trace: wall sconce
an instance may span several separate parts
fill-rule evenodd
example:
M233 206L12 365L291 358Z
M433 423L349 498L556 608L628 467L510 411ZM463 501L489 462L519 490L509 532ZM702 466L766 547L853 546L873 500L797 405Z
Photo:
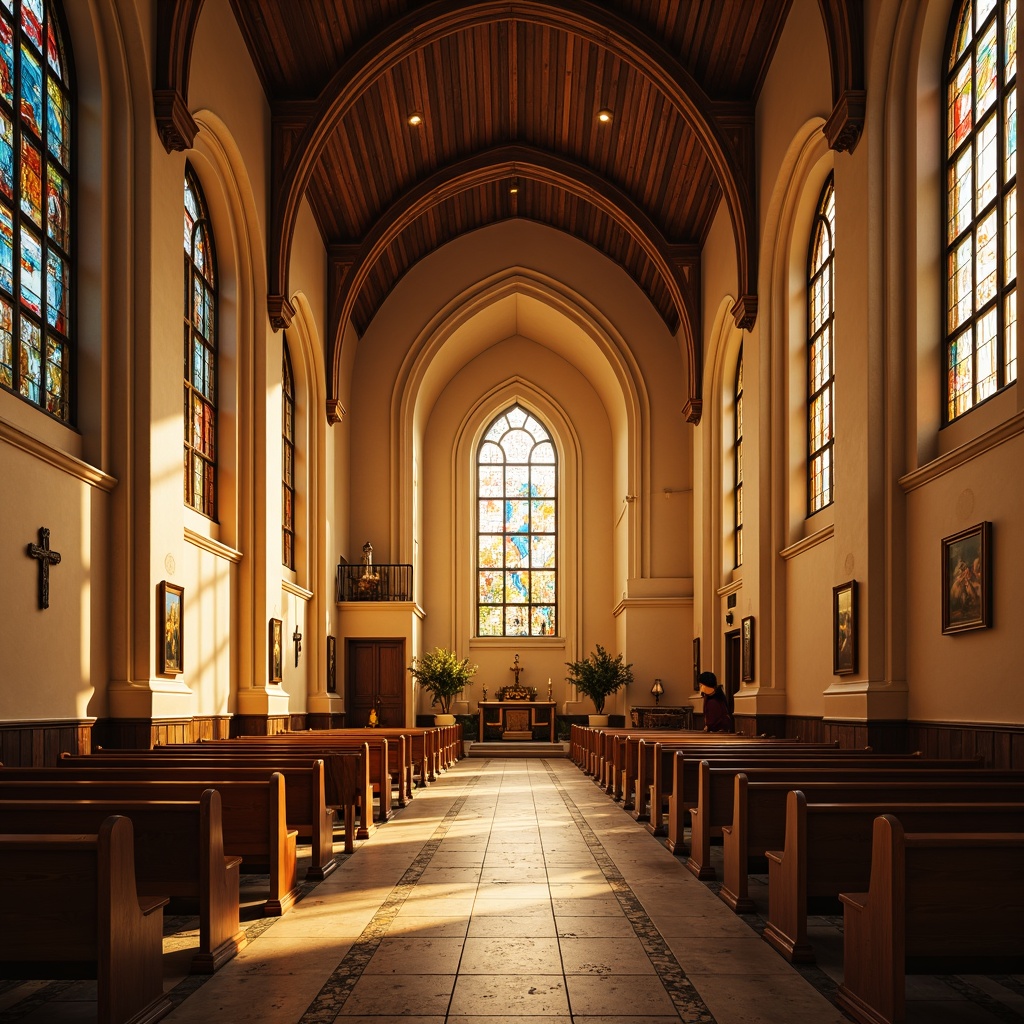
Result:
M651 693L654 695L657 707L660 701L660 697L664 692L664 688L660 679L656 678L651 689Z
M734 616L732 611L728 611L726 614L725 619L726 624L730 626L734 623Z

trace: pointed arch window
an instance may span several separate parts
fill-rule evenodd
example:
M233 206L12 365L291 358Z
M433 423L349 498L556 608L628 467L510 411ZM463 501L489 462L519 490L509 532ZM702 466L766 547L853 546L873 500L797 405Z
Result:
M186 504L211 519L215 517L216 433L217 307L215 256L207 206L197 178L190 165L186 165L184 192L184 259L185 269L184 324L185 347L184 358L184 488Z
M743 349L741 344L737 360L734 393L734 433L733 454L734 476L734 523L733 527L734 547L734 568L740 567L743 562L743 436L744 429L743 420Z
M73 304L71 281L73 254L73 159L72 146L73 90L70 56L57 7L51 0L4 0L0 5L0 385L61 421L72 423L74 351L71 335Z
M833 179L830 175L821 193L812 229L809 259L808 290L809 311L808 372L808 515L816 513L833 502L834 469L833 446L835 311L834 303L835 259L835 193Z
M1016 238L1017 107L1016 102L1017 35L1016 0L967 0L954 9L946 55L945 158L945 260L946 320L945 343L945 422L952 422L1017 379Z
M295 567L295 384L287 342L283 342L282 391L282 529L283 537L282 560L284 565L291 569Z
M477 452L477 598L478 636L557 636L557 540L556 536L558 471L557 454L549 432L539 420L516 404L495 418L487 429Z

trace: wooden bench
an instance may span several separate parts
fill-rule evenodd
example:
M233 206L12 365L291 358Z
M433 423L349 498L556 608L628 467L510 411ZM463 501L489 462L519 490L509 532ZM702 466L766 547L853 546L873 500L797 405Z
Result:
M722 826L722 887L718 894L735 912L744 913L755 909L748 890L748 872L763 869L762 863L768 850L776 850L784 846L787 824L786 799L795 786L792 776L775 781L751 781L748 774L740 771L733 780L732 823ZM808 802L867 803L876 799L912 803L920 799L913 794L921 792L921 800L931 802L938 799L955 800L965 787L992 793L992 800L1016 800L1015 791L1024 797L1024 773L1018 783L938 782L915 780L911 774L899 781L887 782L866 780L862 785L854 782L832 784L810 782L805 778L801 783ZM950 762L942 760L915 760L915 766L947 768Z
M869 787L852 786L836 794L835 787L821 786L817 792L789 791L786 795L784 847L780 850L766 850L769 870L769 908L763 938L792 963L811 963L815 958L806 932L809 908L836 910L840 891L865 891L869 884L873 822L882 813L892 813L910 831L1024 832L1024 783L987 787L965 782L961 784L897 784Z
M840 894L844 909L844 979L837 992L837 1004L859 1021L872 1024L897 1024L905 1019L906 973L1020 973L1024 968L1024 833L905 833L897 817L883 814L873 825L870 883L867 892Z
M191 962L191 973L212 974L245 947L247 939L239 921L239 858L224 855L220 793L208 788L197 801L0 800L0 822L4 833L42 834L98 832L101 823L114 814L131 819L134 836L135 878L139 896L164 895L198 900L200 945Z
M837 782L900 781L910 774L919 779L955 782L962 781L966 770L978 781L1010 781L1024 777L1019 773L992 772L980 767L980 762L949 759L930 760L908 757L889 760L883 758L859 763L838 759L830 765L815 764L808 760L761 765L750 762L731 765L721 761L713 765L706 760L701 761L698 770L698 800L696 806L690 808L691 832L690 852L685 866L701 880L714 879L717 873L710 863L710 841L713 834L721 834L722 827L733 824L733 800L735 793L735 775L745 773L750 781L783 782L796 789L806 782Z
M66 768L32 769L0 768L0 800L64 800L68 799L131 800L199 800L204 790L215 787L221 795L224 850L227 855L242 857L242 869L269 871L270 890L263 910L266 916L280 916L292 906L298 896L296 850L297 831L286 826L285 779L279 772L272 773L269 779L261 775L197 781L171 778L135 780L107 778L91 779L74 778ZM43 773L32 777L17 777L23 773Z
M0 834L0 975L9 979L97 978L97 1024L144 1024L161 1019L173 1006L163 992L162 961L163 909L169 898L156 896L140 897L136 891L132 823L127 817L110 816L101 823L96 834Z

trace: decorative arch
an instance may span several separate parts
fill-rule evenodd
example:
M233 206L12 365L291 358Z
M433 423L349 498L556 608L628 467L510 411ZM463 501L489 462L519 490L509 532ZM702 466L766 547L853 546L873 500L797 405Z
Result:
M389 244L426 210L447 200L455 193L506 177L513 172L522 178L544 182L566 190L598 207L631 235L663 275L679 314L690 389L685 411L689 422L700 422L702 386L702 358L700 342L699 289L700 254L696 247L686 247L685 253L667 243L659 229L630 198L592 172L572 162L530 147L508 146L481 153L429 177L395 203L368 234L353 261L347 254L331 262L330 331L328 419L334 424L341 419L337 410L342 343L360 288ZM685 261L686 275L680 270Z

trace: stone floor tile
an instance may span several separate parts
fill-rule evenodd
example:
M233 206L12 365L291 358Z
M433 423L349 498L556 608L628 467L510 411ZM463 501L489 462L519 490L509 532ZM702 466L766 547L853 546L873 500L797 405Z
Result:
M717 1022L734 1021L749 1024L780 1024L780 1020L798 1022L802 1024L849 1024L849 1019L797 974L759 976L753 973L748 975L698 974L688 971L689 978Z
M392 936L406 935L411 937L462 938L467 934L470 918L466 916L458 917L418 917L410 914L397 916L389 923L387 935Z
M464 939L460 937L449 938L427 937L389 936L382 940L364 970L364 974L407 974L411 975L434 974L455 974L458 970Z
M646 976L624 976L573 975L566 978L570 1007L574 1016L603 1015L617 1018L625 1015L656 1016L669 1016L675 1013L675 1006L659 979Z
M557 933L559 937L580 938L589 936L598 937L634 937L635 933L632 923L621 913L617 916L601 916L579 917L559 916L557 920Z
M653 975L655 970L640 940L635 935L627 937L560 937L559 944L565 975L581 974L598 975Z
M540 914L509 917L475 913L469 924L468 935L475 938L494 937L553 938L556 934L555 919L549 912L545 915Z
M458 974L528 975L532 973L539 976L562 975L562 966L559 954L559 942L553 937L471 936L466 939Z
M340 1011L339 1020L346 1021L350 1016L388 1014L405 1016L414 1014L427 1015L437 1014L442 1015L447 1011L455 979L455 975L413 975L390 977L383 984L380 976L364 974L356 983Z
M539 978L534 975L515 976L461 975L457 979L449 1013L450 1018L471 1015L489 1016L494 1013L517 1017L568 1015L569 1009L564 983L561 978Z

